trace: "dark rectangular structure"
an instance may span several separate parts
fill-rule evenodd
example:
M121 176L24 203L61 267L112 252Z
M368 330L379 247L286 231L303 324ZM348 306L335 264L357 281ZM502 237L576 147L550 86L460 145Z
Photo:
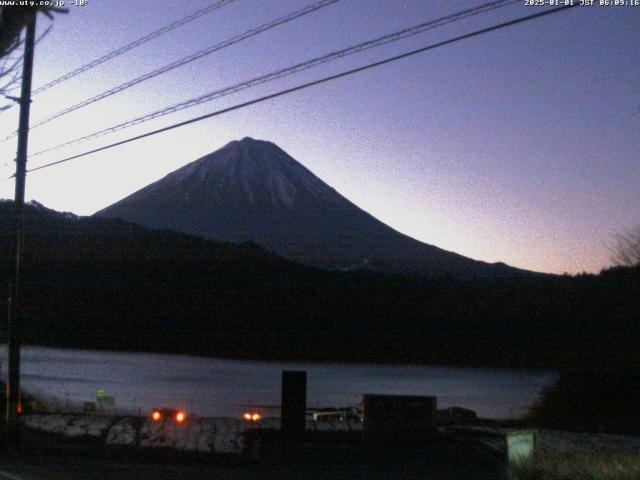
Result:
M433 396L409 396L365 394L363 398L363 434L365 441L373 441L386 439L407 438L429 436L436 431L437 398Z
M307 371L282 371L282 378L281 420L281 429L283 433L301 433L305 431L306 419L306 395Z

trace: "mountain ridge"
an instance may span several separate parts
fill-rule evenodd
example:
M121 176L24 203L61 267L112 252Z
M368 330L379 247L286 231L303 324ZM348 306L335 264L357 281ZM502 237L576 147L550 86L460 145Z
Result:
M529 273L500 262L493 264L476 260L421 242L393 229L351 202L272 142L246 138L230 142L223 147L186 165L104 209L94 213L96 217L119 218L153 228L166 228L219 241L252 241L277 254L301 263L323 268L345 270L363 268L395 273L407 273L428 276L454 275L460 277L510 276Z

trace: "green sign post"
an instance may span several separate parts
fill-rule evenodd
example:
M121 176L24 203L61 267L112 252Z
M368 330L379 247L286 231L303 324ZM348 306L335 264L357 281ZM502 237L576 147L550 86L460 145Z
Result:
M505 433L506 451L507 462L510 464L520 463L532 459L535 452L537 430L513 430Z

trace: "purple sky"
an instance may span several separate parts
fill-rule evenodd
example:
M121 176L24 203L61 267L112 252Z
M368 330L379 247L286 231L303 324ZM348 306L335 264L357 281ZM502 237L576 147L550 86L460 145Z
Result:
M518 267L558 273L600 270L609 265L611 233L640 221L640 161L640 61L640 7L595 7L582 7L438 49L375 69L168 133L29 175L26 194L51 208L88 215L232 140L248 136L275 142L343 195L387 224L422 241L478 259L504 262ZM33 152L150 111L368 39L483 2L407 0L343 0L338 3L222 51L32 131L29 149ZM240 0L33 98L33 122L129 79L301 7L314 0ZM85 7L70 6L70 15L56 17L53 30L37 47L33 88L208 4L209 0L168 1L164 0L90 0ZM524 2L208 103L95 141L34 158L30 167L174 122L512 18L540 11L540 7L525 7ZM16 141L0 143L3 179L11 173ZM17 108L0 115L1 132L10 132L17 124ZM12 197L13 183L0 182L0 197ZM39 31L50 23L41 16Z

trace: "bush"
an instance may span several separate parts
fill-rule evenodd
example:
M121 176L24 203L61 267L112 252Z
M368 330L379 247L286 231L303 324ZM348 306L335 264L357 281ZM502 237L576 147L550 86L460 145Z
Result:
M546 427L580 431L623 433L640 433L640 370L619 371L598 371L568 372L562 373L556 383L545 390L540 399L533 407L529 419L537 425Z

